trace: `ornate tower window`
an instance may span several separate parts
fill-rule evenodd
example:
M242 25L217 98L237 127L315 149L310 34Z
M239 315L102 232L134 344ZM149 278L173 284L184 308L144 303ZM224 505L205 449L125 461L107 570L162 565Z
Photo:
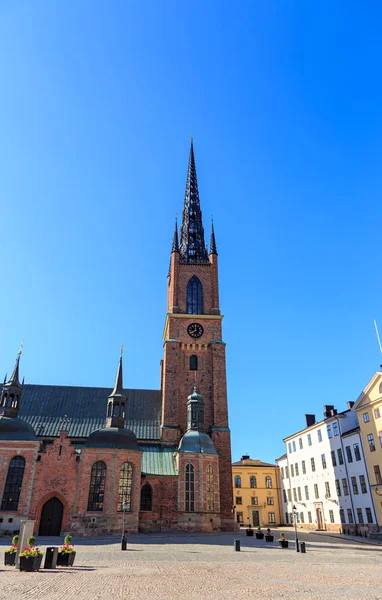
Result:
M185 468L185 512L191 512L195 511L195 479L194 466L191 464L187 464Z
M2 500L1 510L7 511L17 511L22 484L25 466L25 459L19 455L11 459L9 467Z
M207 490L207 511L214 511L215 507L214 506L214 471L212 465L208 465L207 470L206 476Z
M256 478L255 476L251 476L250 479L250 486L251 488L255 488L257 487L257 483Z
M119 486L118 499L118 511L123 511L123 502L126 501L126 505L125 506L127 511L132 511L132 494L133 472L133 464L126 462L122 466L120 472Z
M105 489L106 477L106 464L102 461L98 461L92 466L87 511L103 511Z
M195 355L191 355L190 358L190 370L198 370L198 357Z
M152 511L152 489L151 485L147 482L146 482L141 489L140 510L143 511Z
M202 285L198 277L194 276L188 281L187 292L187 314L203 314L203 290Z

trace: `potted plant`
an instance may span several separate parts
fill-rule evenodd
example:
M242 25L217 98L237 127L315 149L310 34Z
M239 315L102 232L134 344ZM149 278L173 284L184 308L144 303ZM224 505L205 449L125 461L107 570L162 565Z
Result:
M288 548L288 541L284 534L282 533L280 533L280 536L278 540L281 547L284 548Z
M266 542L272 542L274 541L274 537L271 533L270 527L269 529L268 527L265 537Z
M264 538L264 534L261 530L261 528L262 527L258 526L256 534L256 539L262 539Z
M72 536L68 535L64 537L64 545L60 547L58 554L57 562L57 566L72 566L75 558L76 552L72 543L71 545Z
M20 571L38 571L41 565L43 554L35 544L36 540L34 536L30 536L27 540L28 546L23 549L19 556L20 560Z
M5 550L4 559L4 564L7 566L13 566L15 565L16 555L18 545L19 537L18 535L15 535L12 540L12 547L8 549Z
M251 527L251 524L249 524L246 530L246 535L248 536L252 536L254 535L254 531Z

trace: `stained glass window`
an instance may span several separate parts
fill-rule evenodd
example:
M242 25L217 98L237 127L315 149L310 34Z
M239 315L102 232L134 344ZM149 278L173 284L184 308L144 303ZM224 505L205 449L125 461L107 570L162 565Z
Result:
M25 466L25 459L19 455L11 459L8 470L1 506L1 510L17 511L19 500L22 484Z
M92 465L91 475L89 493L87 511L102 511L103 509L105 489L106 477L106 464L102 461L98 461Z
M185 468L185 512L193 512L195 509L195 479L194 466L191 464L187 464Z
M118 499L118 511L126 510L127 511L132 511L132 494L133 472L133 467L131 463L125 462L122 466L120 472L119 486ZM122 504L125 500L125 505Z

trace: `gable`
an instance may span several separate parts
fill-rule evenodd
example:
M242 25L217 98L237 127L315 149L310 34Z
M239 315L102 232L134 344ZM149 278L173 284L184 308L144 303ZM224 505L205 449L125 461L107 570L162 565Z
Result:
M366 386L358 398L354 405L352 409L354 411L358 411L368 406L376 401L381 399L382 395L381 387L382 383L382 372L376 372Z

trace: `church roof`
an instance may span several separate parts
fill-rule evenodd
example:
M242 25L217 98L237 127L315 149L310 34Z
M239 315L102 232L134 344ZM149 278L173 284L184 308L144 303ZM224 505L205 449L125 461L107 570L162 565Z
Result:
M92 432L105 426L106 406L107 399L112 392L111 388L79 387L71 386L37 385L24 384L22 399L19 415L23 420L32 425L37 435L44 437L58 437L62 426L62 422L65 418L68 436L74 438L87 438ZM161 390L138 390L124 389L123 393L127 398L125 427L133 431L138 439L145 440L160 440L161 400Z
M170 447L155 445L146 445L140 444L140 449L143 450L142 461L142 474L167 475L178 475L178 472L175 459L175 454L177 451L177 446Z

